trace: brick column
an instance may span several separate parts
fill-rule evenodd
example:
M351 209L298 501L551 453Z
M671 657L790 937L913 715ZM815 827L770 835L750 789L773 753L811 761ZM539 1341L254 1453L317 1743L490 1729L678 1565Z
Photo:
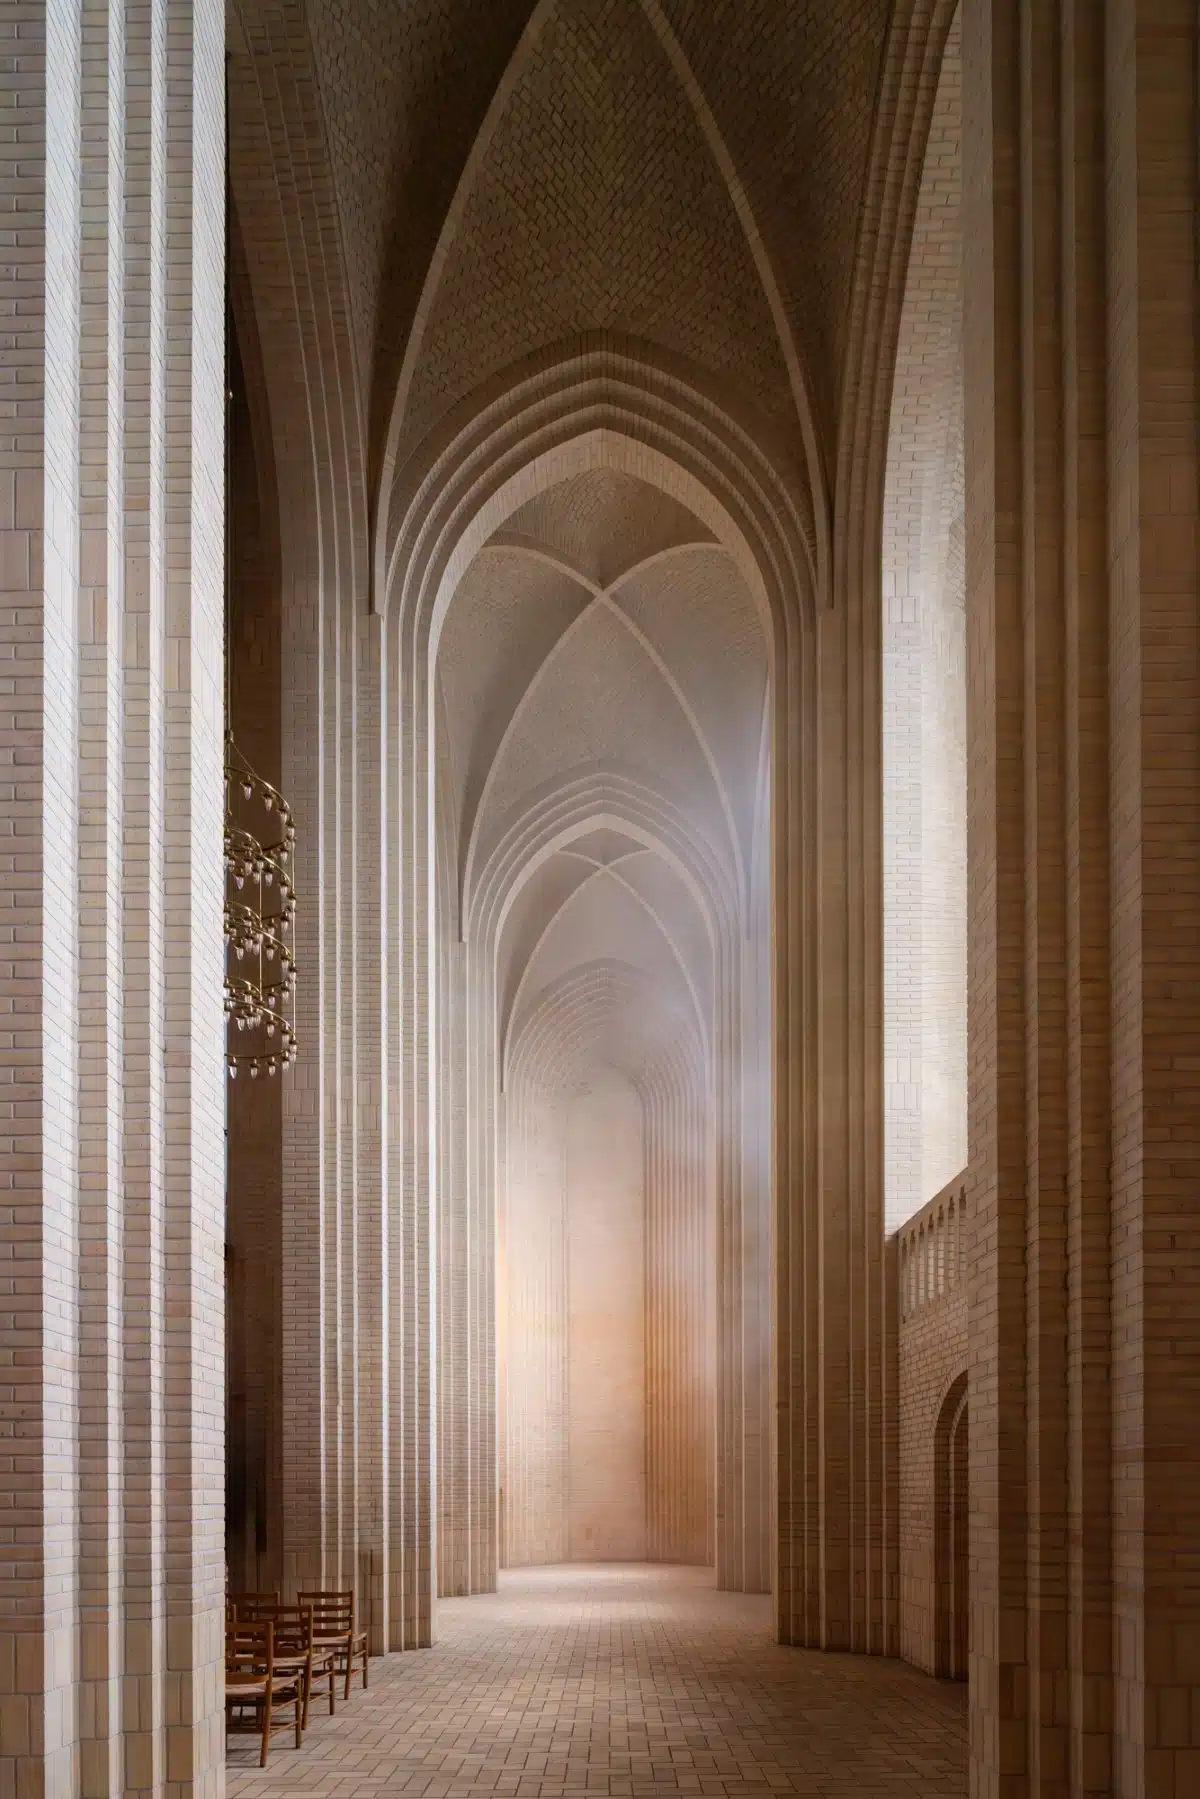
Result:
M1065 915L1066 1103L1067 1457L1066 1486L1067 1763L1071 1793L1102 1791L1108 1776L1111 1691L1110 1440L1109 1392L1110 1294L1108 1191L1110 1145L1108 744L1105 420L1103 20L1089 0L1071 0L1063 7L1061 48L1063 445Z
M223 15L209 2L128 7L57 0L12 10L4 24L15 128L0 182L12 253L0 289L18 350L8 390L9 433L0 447L0 515L9 656L14 668L5 741L10 819L6 1188L4 1503L8 1538L0 1553L0 1787L55 1795L215 1795L223 1789L221 1662L224 1376L221 1350L224 1120L222 870Z
M1113 1789L1122 1795L1183 1799L1200 1785L1200 1408L1200 1218L1195 1195L1200 1156L1200 1064L1194 1052L1200 991L1200 610L1197 593L1197 129L1197 58L1200 21L1191 0L1132 0L1110 10L1107 51L1108 408L1112 961L1112 1377L1114 1676Z
M1097 6L965 0L965 201L971 1082L972 1794L1182 1796L1197 1780L1194 1639L1200 1594L1188 1574L1197 1534L1193 1377L1198 1256L1190 1181L1198 1136L1188 1037L1194 1015L1200 633L1196 611L1196 13L1185 4L1111 6L1105 31Z
M81 21L78 6L24 4L8 10L3 26L10 118L0 176L6 256L0 291L9 356L0 469L4 657L3 750L6 839L4 856L3 1245L3 1502L6 1526L0 1553L0 1782L14 1792L34 1786L52 1799L75 1790L78 1763L77 1676L80 1430L78 1279L80 1244L78 1140L74 1115L79 1092L78 735L79 429L81 132Z

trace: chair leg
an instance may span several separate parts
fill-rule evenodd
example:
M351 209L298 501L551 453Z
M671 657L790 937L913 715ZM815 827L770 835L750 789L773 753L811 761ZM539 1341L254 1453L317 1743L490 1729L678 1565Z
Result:
M302 1697L303 1683L298 1681L295 1689L294 1708L295 1738L295 1748L300 1749L302 1740Z
M369 1647L365 1646L362 1652L362 1672L363 1688L364 1692L368 1689L369 1681Z
M260 1757L260 1768L266 1768L268 1757L272 1709L270 1684L269 1683L262 1703L263 1715L263 1730Z
M311 1691L312 1673L310 1664L305 1671L303 1681L303 1728L307 1730L309 1719L309 1707Z
M352 1647L348 1641L345 1652L346 1668L344 1694L345 1700L348 1701L350 1696L351 1680L353 1661L353 1654Z
M330 1716L335 1715L336 1693L336 1669L331 1665L328 1672L329 1710Z

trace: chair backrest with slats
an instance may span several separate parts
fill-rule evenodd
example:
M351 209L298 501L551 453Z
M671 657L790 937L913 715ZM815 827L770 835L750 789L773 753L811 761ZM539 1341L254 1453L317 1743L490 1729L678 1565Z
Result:
M239 1597L235 1610L236 1619L240 1622L263 1621L275 1618L281 1608L278 1597L274 1595L248 1595Z
M269 1619L248 1621L236 1621L226 1627L226 1669L228 1674L241 1679L264 1676L270 1679L274 1671L275 1648L274 1623Z
M272 1620L274 1627L276 1655L306 1655L311 1651L314 1632L313 1614L311 1606L299 1604L290 1605L284 1604L276 1607Z
M227 1608L231 1607L237 1619L251 1619L257 1617L270 1616L281 1600L279 1590L270 1591L227 1593L226 1600Z
M354 1593L352 1589L344 1591L303 1592L298 1595L299 1605L312 1608L314 1634L318 1637L329 1637L349 1634L354 1628Z

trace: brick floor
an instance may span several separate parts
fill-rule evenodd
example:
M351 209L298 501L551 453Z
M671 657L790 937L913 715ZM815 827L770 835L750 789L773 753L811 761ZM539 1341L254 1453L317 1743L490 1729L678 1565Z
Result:
M422 1795L427 1799L611 1796L804 1794L817 1799L938 1799L967 1793L965 1689L936 1682L899 1663L782 1649L771 1641L769 1600L716 1592L708 1571L632 1565L546 1568L505 1574L499 1594L439 1604L440 1640L435 1649L373 1661L371 1689L312 1725L299 1753L277 1737L267 1770L259 1771L248 1739L234 1739L229 1754L228 1797Z

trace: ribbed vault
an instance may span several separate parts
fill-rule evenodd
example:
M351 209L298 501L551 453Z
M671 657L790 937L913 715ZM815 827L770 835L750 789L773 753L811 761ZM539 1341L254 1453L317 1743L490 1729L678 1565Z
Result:
M744 1128L757 1133L753 1163L761 1172L765 1109L735 1123L730 1102L740 1087L742 982L764 982L766 958L744 968L743 946L765 914L766 863L753 853L764 834L769 653L761 610L730 550L678 497L603 461L545 486L511 512L479 548L455 587L438 637L434 771L438 813L440 989L464 1028L443 1033L439 1065L448 1118L467 1120L467 1163L499 1204L500 1559L511 1563L638 1555L711 1563L716 1549L716 1325L718 1217L723 1183L740 1185ZM473 1585L460 1517L472 1510L470 1488L452 1462L443 1471L441 1582L447 1592ZM448 1370L461 1365L464 1315L447 1292L441 1354ZM443 1197L453 1203L460 1155L445 1132ZM449 1379L443 1408L450 1414L469 1381ZM750 1201L766 1228L767 1191L761 1180Z

